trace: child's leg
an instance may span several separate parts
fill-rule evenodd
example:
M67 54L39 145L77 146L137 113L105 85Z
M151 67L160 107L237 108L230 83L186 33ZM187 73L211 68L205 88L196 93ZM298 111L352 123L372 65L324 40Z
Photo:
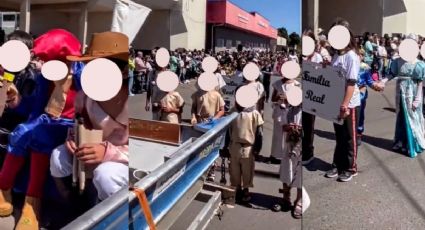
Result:
M349 171L353 173L357 172L357 163L356 165L357 157L357 150L358 148L356 143L357 131L356 127L358 126L359 107L357 107L353 109L350 109L350 113L349 117L347 117L345 122L344 123L344 145L346 150L343 154L345 159L344 160L345 164L343 166L343 170L345 171Z
M364 130L365 111L366 103L366 99L364 95L362 95L360 111L359 120L358 128L357 129L359 135L363 134Z
M104 162L95 169L93 173L94 177L93 178L93 182L98 192L98 196L101 201L109 197L124 187L128 185L128 166L124 164L115 162Z
M231 186L235 187L238 189L242 188L241 187L241 175L240 156L240 150L241 146L238 144L234 143L230 145L230 162L229 169Z
M242 185L243 189L248 189L251 187L253 187L253 182L255 166L254 156L251 150L251 154L249 154L248 158L244 157L243 157L240 159L241 165L240 165L242 177Z

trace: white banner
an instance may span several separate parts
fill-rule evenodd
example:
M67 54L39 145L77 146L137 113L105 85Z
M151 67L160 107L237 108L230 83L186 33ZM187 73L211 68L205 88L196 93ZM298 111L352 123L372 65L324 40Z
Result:
M223 76L223 78L226 84L222 89L223 94L223 98L226 103L229 107L229 109L232 109L233 108L235 104L235 100L236 88L242 85L243 83L243 77L235 75L233 76Z
M125 33L129 38L129 42L132 43L143 24L151 11L151 9L141 5L137 4L130 0L116 0L114 8L113 18L112 22L111 31Z
M322 69L322 65L306 61L303 61L302 67L303 75L302 83L303 93L303 111L315 115L338 124L342 124L342 120L338 119L341 104L345 95L346 80L342 76L339 68L328 66Z

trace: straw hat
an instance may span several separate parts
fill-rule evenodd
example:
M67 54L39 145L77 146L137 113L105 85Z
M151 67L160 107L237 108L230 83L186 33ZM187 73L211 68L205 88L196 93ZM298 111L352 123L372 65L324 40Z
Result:
M113 58L125 61L128 61L129 53L129 41L128 37L124 34L116 32L105 32L101 33L93 33L91 41L89 45L85 54L81 56L67 56L67 60L72 61L89 61L98 58Z

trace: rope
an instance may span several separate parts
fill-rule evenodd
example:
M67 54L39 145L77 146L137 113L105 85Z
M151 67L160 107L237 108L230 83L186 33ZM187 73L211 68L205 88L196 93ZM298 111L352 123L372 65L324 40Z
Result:
M130 189L135 193L135 194L139 201L139 203L142 209L146 220L149 226L150 230L156 230L155 221L154 223L152 212L150 208L146 194L144 190L139 188L134 188L134 187Z

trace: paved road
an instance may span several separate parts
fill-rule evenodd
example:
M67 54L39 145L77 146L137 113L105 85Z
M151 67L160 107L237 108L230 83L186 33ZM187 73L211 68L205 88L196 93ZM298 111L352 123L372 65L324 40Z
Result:
M257 162L256 165L257 174L254 180L255 187L251 191L253 192L252 199L252 207L248 207L236 205L234 209L225 209L223 218L214 217L207 229L212 230L232 229L236 230L241 229L266 229L270 230L295 229L301 229L301 221L293 219L290 214L281 212L275 213L270 210L273 205L282 196L277 191L282 186L277 176L279 166ZM146 94L130 97L129 104L130 116L136 118L142 118L149 119L152 115L144 111L144 107L146 98ZM269 157L270 153L271 145L272 130L273 124L271 118L271 104L267 104L266 109L265 140L261 154L265 157ZM186 102L183 115L183 119L190 119L190 109L191 105L190 96L194 91L194 80L191 84L185 85L180 85L177 90L182 95ZM219 175L216 180L220 180ZM292 195L295 199L295 194Z
M319 119L316 122L315 152L317 159L308 167L304 168L303 175L303 183L310 195L312 203L304 215L303 224L303 229L425 229L425 154L421 155L414 159L391 151L395 120L395 84L391 81L383 93L370 92L366 112L366 130L363 144L360 148L358 158L359 175L350 182L342 183L324 177L324 171L328 169L331 163L335 144L332 123Z

